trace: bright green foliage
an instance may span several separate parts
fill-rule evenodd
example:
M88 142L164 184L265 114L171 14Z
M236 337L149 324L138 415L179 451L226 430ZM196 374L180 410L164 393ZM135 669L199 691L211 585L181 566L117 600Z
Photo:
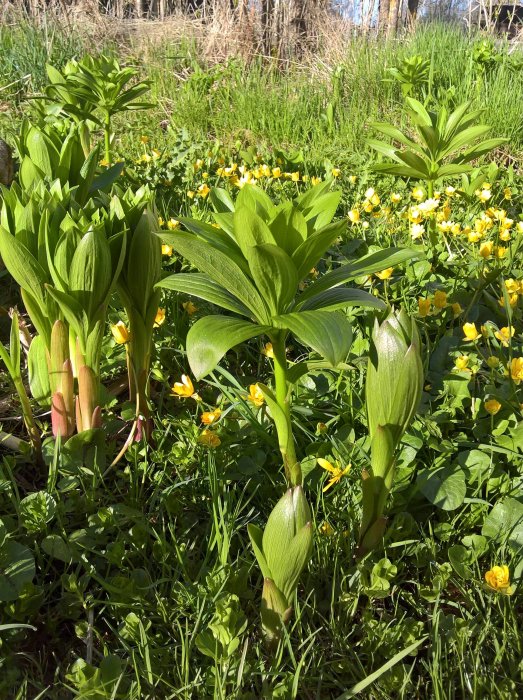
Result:
M489 132L491 127L475 123L480 115L482 110L470 110L471 102L463 103L450 113L446 107L441 107L438 112L428 110L416 99L407 96L406 101L409 111L410 118L418 137L417 141L411 138L392 125L376 122L372 126L378 131L406 147L401 149L387 143L372 139L367 142L374 149L394 162L377 163L373 166L375 171L424 180L432 184L443 177L452 177L472 170L471 161L481 157L506 142L505 138L492 138L475 143Z
M400 84L403 96L406 96L418 90L422 90L429 84L431 64L430 60L420 55L415 55L404 58L393 67L389 68L387 72L390 77L384 80L391 81L395 80Z
M421 342L415 321L403 309L398 312L392 312L381 325L376 320L372 338L372 345L368 366L366 384L366 403L371 451L371 470L363 474L363 512L360 533L360 552L365 553L377 545L384 532L386 521L383 516L386 500L392 486L394 469L394 459L400 440L411 422L420 401L424 376L420 350Z
M247 527L254 551L264 579L264 587L262 595L262 625L269 642L276 642L281 637L281 626L289 620L292 606L292 601L301 573L309 561L312 551L312 518L309 506L301 487L296 486L285 493L271 512L264 531L252 524Z
M198 320L188 333L187 346L189 364L196 377L201 378L213 370L228 349L250 338L263 334L274 340L275 336L293 334L303 343L313 348L335 366L344 360L350 348L351 334L348 319L337 310L356 305L383 310L383 302L365 292L340 287L349 280L412 257L413 251L386 250L362 260L357 272L351 264L336 269L299 291L309 272L345 229L345 221L330 223L340 199L340 192L328 192L328 183L321 183L296 199L276 206L265 193L254 187L244 187L234 205L230 202L214 215L220 229L193 219L182 221L190 231L162 232L161 238L202 272L177 274L163 279L159 286L202 298L247 319L243 320L230 316L212 316Z

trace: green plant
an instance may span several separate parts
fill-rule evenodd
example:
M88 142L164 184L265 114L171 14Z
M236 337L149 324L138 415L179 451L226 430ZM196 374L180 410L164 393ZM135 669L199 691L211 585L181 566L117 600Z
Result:
M422 394L424 373L420 350L420 338L416 323L405 311L391 313L380 326L376 319L372 337L372 345L368 363L365 398L367 411L371 454L371 469L363 472L362 491L363 512L359 538L359 553L364 554L376 547L383 535L386 525L386 519L383 515L387 499L393 483L395 457L399 444L417 409Z
M41 440L40 431L35 422L32 409L22 377L21 368L19 325L18 314L13 311L11 325L9 354L1 342L0 344L0 358L3 362L9 374L19 398L22 410L23 418L37 461L41 462L42 457L41 452Z
M390 124L374 123L373 128L406 147L400 149L386 142L370 139L367 144L391 161L373 164L373 169L377 172L418 179L426 182L428 198L433 199L435 183L444 178L455 177L471 171L473 167L470 163L507 142L506 138L491 138L471 145L490 131L491 127L475 123L482 110L470 110L470 102L463 103L450 113L446 107L441 107L438 112L428 110L417 100L406 96L406 102L409 108L409 115L418 137L417 141ZM430 237L431 246L435 246L438 240L435 220L431 218Z
M256 187L244 187L234 204L224 191L214 192L214 199L220 210L213 215L220 228L194 220L182 220L188 231L162 232L160 237L202 272L172 275L161 281L158 286L200 297L232 312L233 316L213 315L198 320L191 328L187 337L188 361L196 378L203 377L213 370L230 348L251 338L266 334L272 343L274 355L274 391L260 384L275 422L287 480L293 485L300 485L302 478L292 433L290 406L290 390L286 344L289 333L318 353L332 368L345 361L353 334L345 314L337 310L353 305L377 309L384 308L384 303L362 290L343 287L344 282L412 257L413 251L392 249L373 254L355 264L343 266L328 273L299 291L320 258L345 229L345 221L330 223L340 199L340 192L328 192L329 183L321 183L294 200L276 206L266 194Z
M59 106L64 113L83 121L88 120L104 129L105 160L109 166L111 162L112 119L116 114L133 111L149 109L152 105L139 99L150 89L149 81L142 81L130 86L129 83L137 77L137 70L131 67L121 68L117 60L102 54L96 57L86 56L79 62L73 61L67 64L62 73L48 64L47 70L50 83L45 89L47 98Z
M431 61L420 55L414 55L409 57L404 58L393 67L387 69L387 73L391 77L384 80L389 81L396 81L400 86L404 97L405 97L416 91L423 91L425 87L429 84L431 69Z

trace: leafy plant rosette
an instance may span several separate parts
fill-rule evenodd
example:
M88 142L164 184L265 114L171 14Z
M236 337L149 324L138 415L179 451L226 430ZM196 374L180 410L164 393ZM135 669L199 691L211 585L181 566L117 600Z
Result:
M161 238L201 271L196 273L181 273L165 277L158 286L201 298L229 311L232 315L216 314L199 319L191 328L187 337L187 355L192 372L198 380L213 371L229 349L254 337L266 334L273 345L275 388L260 385L275 422L287 478L292 485L301 484L301 469L296 456L291 423L288 369L285 348L289 333L316 352L333 368L346 360L352 341L351 324L342 310L352 305L382 310L385 306L382 301L364 291L343 286L346 281L399 263L417 255L415 251L392 248L371 254L356 262L339 266L300 290L311 270L345 230L346 221L332 221L340 200L341 191L328 191L329 183L321 183L294 200L275 205L264 192L253 186L244 187L234 203L226 192L217 189L212 194L216 209L214 216L217 226L190 219L181 219L187 231L160 232Z
M412 138L392 124L386 123L372 123L373 128L404 147L399 148L392 144L374 139L368 139L367 144L390 161L375 163L372 168L377 172L426 181L428 198L434 198L434 186L437 181L447 177L454 177L471 172L474 168L470 163L507 142L507 138L492 138L481 140L490 130L490 126L476 123L483 110L470 110L471 102L463 103L450 113L446 106L441 106L438 111L427 110L422 103L411 97L405 97L409 116L416 133L417 139ZM431 220L430 242L433 247L437 242L437 234L435 220Z

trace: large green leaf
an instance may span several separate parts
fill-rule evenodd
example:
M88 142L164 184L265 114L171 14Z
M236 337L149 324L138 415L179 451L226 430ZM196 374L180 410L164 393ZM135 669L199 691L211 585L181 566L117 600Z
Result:
M275 245L266 244L249 247L247 251L247 257L252 276L257 288L268 303L271 314L276 314L284 312L296 295L299 281L298 273L292 259L286 254L284 250Z
M303 215L300 210L295 207L293 202L285 202L280 206L277 214L269 224L272 233L278 245L285 250L288 255L292 256L295 250L306 240L308 231L307 224Z
M292 259L296 266L298 273L300 279L304 278L317 263L336 239L342 235L346 228L346 220L341 220L327 225L311 234L295 251L292 255Z
M352 342L352 329L347 317L341 312L330 312L322 310L304 311L282 315L273 319L274 324L280 328L289 330L302 342L317 352L323 357L334 367L346 359Z
M196 379L202 378L213 370L228 350L237 345L251 338L267 332L270 328L266 326L262 326L232 317L220 315L211 315L198 320L191 328L187 336L187 355L190 367Z
M194 235L184 232L179 231L170 233L162 233L161 238L168 244L172 246L182 255L201 271L205 273L223 288L227 289L245 305L258 320L263 322L268 320L268 309L260 295L253 284L236 264L223 252L198 239Z
M354 262L345 264L329 272L317 280L304 291L300 298L301 303L310 298L316 296L320 293L340 285L352 279L369 275L389 267L393 267L414 257L423 257L424 253L420 250L404 248L388 248L367 255Z
M235 238L244 256L248 259L248 252L250 248L259 245L268 244L277 245L276 241L270 229L263 219L252 210L244 206L237 207L234 213L234 232Z
M168 276L159 282L156 286L161 288L168 289L179 292L202 299L243 316L251 317L251 311L239 301L223 287L215 282L207 275L203 273L180 273Z
M343 308L350 306L357 306L365 308L370 308L378 310L384 310L387 306L382 300L361 289L342 287L335 287L308 298L301 304L299 302L295 308L303 310L313 310L318 309L331 310Z
M37 300L39 304L44 304L43 298L42 287L46 280L46 275L44 270L26 247L0 225L0 254L6 267L14 279L22 288L30 291L33 297Z

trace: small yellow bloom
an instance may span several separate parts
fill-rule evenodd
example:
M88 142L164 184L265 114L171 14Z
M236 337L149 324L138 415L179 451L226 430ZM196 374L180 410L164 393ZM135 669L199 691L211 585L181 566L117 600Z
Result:
M258 384L253 384L249 386L249 393L247 399L252 402L255 406L259 407L263 404L265 400L263 394L263 393Z
M355 224L359 222L360 220L360 213L358 209L353 209L348 212L348 217L351 222L351 223Z
M154 320L154 327L158 327L162 325L165 321L166 317L166 314L165 309L160 308L159 307Z
M311 185L314 186L320 183L321 182L321 178L314 176L312 176L311 179Z
M518 221L518 223L516 225L516 229L518 233L523 233L523 221Z
M341 172L342 171L338 168L333 168L331 172L333 177L336 178L340 176Z
M165 223L165 222L161 216L159 217L158 218L158 225L161 227L163 227Z
M491 415L494 415L498 413L501 408L501 403L499 402L495 399L491 399L486 401L485 400L484 406L485 410Z
M211 448L216 448L221 444L221 440L213 431L208 429L204 429L198 438L198 443Z
M514 329L511 325L507 327L504 327L494 333L495 337L505 346L508 347L510 340L514 334Z
M197 159L193 165L193 169L195 173L196 172L203 167L203 160L201 159Z
M99 165L102 167L107 167L110 165L109 161L105 159L101 159L99 162Z
M357 181L357 176L353 175L350 175L348 178L348 180L351 185L355 185Z
M130 338L130 334L129 330L122 320L120 320L115 324L110 327L114 339L117 344L124 344L128 342Z
M392 274L393 270L393 266L385 269L380 272L375 273L378 278L382 280L386 280L390 278Z
M498 357L493 356L489 356L486 361L489 368L494 369L498 367L500 363L500 361Z
M461 306L458 302L456 302L451 304L451 306L453 313L454 317L455 317L459 316L462 312L463 310Z
M434 306L438 309L442 309L446 308L447 304L447 293L441 290L437 290L434 294L433 302Z
M182 307L186 313L190 316L194 314L198 309L198 308L193 302L189 301L182 303Z
M475 323L465 323L463 326L463 330L466 341L474 341L481 337L481 333L477 329Z
M418 312L421 317L426 317L430 313L431 303L431 298L418 298Z
M447 186L445 189L445 194L450 197L452 197L456 192L456 188L455 188L452 186Z
M511 200L512 198L512 192L510 187L505 187L504 190L504 199L507 200Z
M169 245L165 244L162 244L162 255L169 257L173 256L173 247Z
M392 203L396 204L400 202L402 198L401 194L397 193L392 193L390 197Z
M337 462L333 465L328 461L322 458L318 458L317 461L320 466L327 471L332 475L329 479L326 485L323 489L323 492L325 492L335 484L339 482L349 471L351 467L350 463L346 468L342 469Z
M499 259L502 259L506 254L508 249L505 247L501 246L497 246L494 248L494 252L495 256Z
M152 151L152 156L155 160L159 158L160 158L161 154L160 150L154 149Z
M485 189L481 190L476 190L476 195L481 202L485 202L489 200L492 195L490 189Z
M201 422L206 425L209 425L216 422L220 418L221 414L221 410L219 408L215 408L213 411L209 411L203 412L201 418Z
M518 293L520 288L520 282L517 280L512 279L514 278L509 278L504 281L506 289L509 294Z
M269 342L264 345L262 352L262 354L271 359L275 358L274 357L274 354L273 347L272 343Z
M497 592L509 595L514 591L510 584L510 575L508 566L503 565L501 566L493 566L490 570L485 573L485 580L489 588Z
M513 358L510 364L509 368L511 377L516 384L519 384L523 379L523 357L519 357L517 358Z
M140 136L140 142L143 144L147 144L149 141L149 137L145 135L141 135L143 136Z
M210 191L209 187L205 182L198 187L198 193L201 197L205 199L208 195Z
M489 242L482 243L480 247L479 252L480 256L486 259L490 257L493 251L493 242L491 241L487 241Z
M412 198L418 201L422 201L425 197L425 192L423 188L421 187L417 187L413 189L411 194Z
M181 376L181 382L175 382L172 388L172 392L176 395L182 397L191 397L195 395L194 387L192 381L189 376L185 375Z
M461 356L456 359L455 366L458 370L462 371L467 370L470 361L470 357L465 355Z
M191 190L187 191L187 197L190 199L194 199L195 195L195 192Z
M173 230L177 229L180 225L180 221L177 220L171 217L167 223L167 228L171 230Z
M332 536L335 532L334 528L332 527L328 521L326 521L319 527L319 531L321 535L328 536Z
M272 169L272 177L277 179L281 177L281 168L277 167L276 167Z
M299 171L296 171L291 174L291 181L295 182L299 182L300 180L300 175Z

